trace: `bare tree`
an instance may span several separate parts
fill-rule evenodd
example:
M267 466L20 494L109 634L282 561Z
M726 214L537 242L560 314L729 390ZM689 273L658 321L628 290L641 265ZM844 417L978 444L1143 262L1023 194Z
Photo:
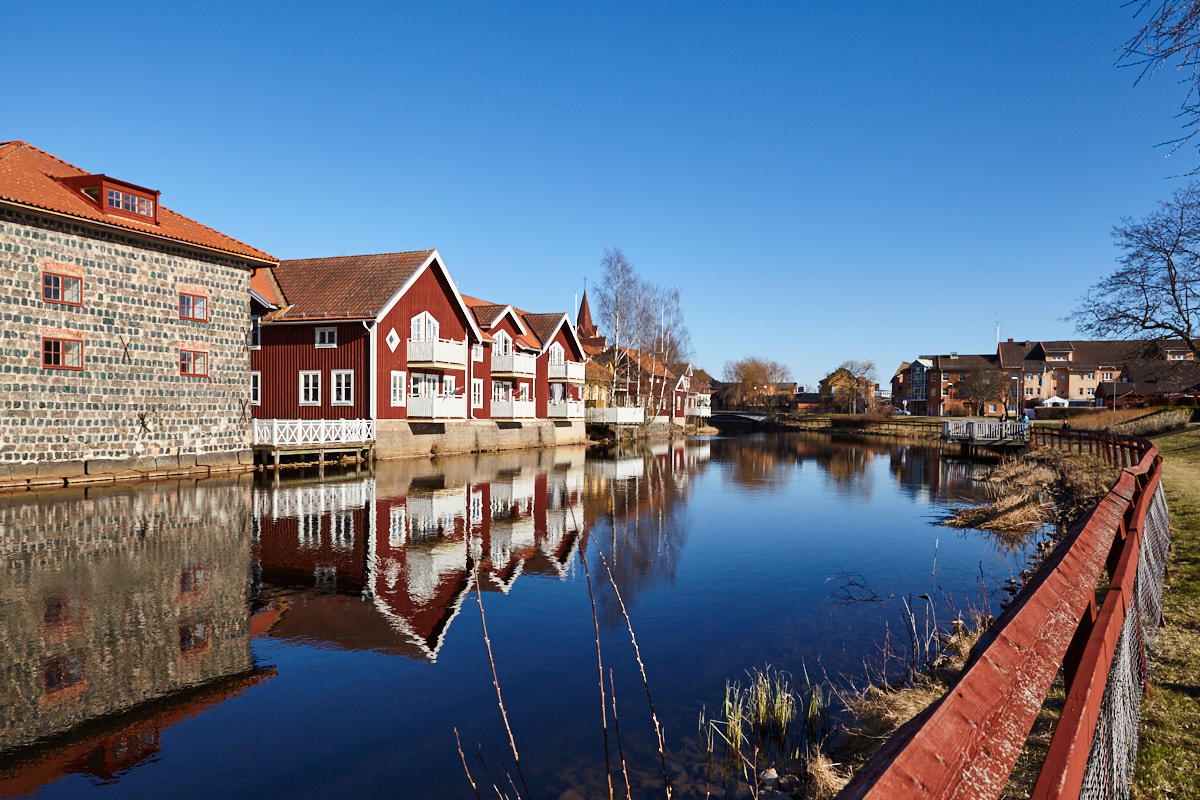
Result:
M955 388L960 398L964 400L970 404L972 414L979 415L983 413L983 407L985 403L995 400L1006 402L1004 394L1008 390L1006 377L999 370L975 370L963 374L963 378L955 384Z
M691 357L691 339L684 320L679 290L654 285L642 279L619 246L605 249L601 262L602 276L596 290L599 327L612 342L612 378L614 392L618 383L625 387L627 397L648 408L663 407L667 391L667 366Z
M1080 331L1100 337L1122 336L1151 339L1178 338L1199 358L1198 341L1200 318L1200 187L1193 183L1176 191L1170 200L1160 202L1158 209L1142 220L1124 218L1113 230L1112 236L1123 253L1114 272L1090 288L1069 317Z
M1139 73L1135 85L1143 80L1148 81L1163 68L1173 64L1175 73L1183 75L1177 81L1188 88L1178 114L1184 134L1162 144L1171 145L1171 154L1186 144L1200 131L1200 0L1160 0L1145 25L1122 46L1117 66L1137 69ZM1151 0L1130 0L1129 5L1136 5L1135 18L1153 6ZM1189 174L1194 174L1200 167L1192 169Z
M775 396L778 384L790 381L790 372L786 365L768 359L752 356L724 364L723 375L725 381L735 385L737 404L761 407L770 407L769 399Z

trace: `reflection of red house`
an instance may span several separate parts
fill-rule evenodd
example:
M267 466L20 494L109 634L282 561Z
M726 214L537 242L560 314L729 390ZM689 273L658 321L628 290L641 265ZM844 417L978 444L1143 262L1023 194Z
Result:
M286 609L271 629L269 636L318 638L347 647L361 647L435 660L449 626L474 585L476 569L482 590L506 593L523 572L559 577L565 574L579 542L583 516L581 495L583 487L582 452L577 461L539 470L526 466L497 470L491 479L447 487L445 476L414 478L403 495L374 498L374 480L343 486L347 492L356 491L363 504L353 512L372 528L355 541L369 542L369 552L355 548L352 558L364 568L362 583L344 581L339 567L335 593L289 595ZM304 537L297 533L298 518L323 489L317 487L305 502L301 488L276 490L277 500L273 504L259 498L259 555L263 581L320 589L319 571L331 555L320 546L303 550ZM278 512L272 520L268 507Z

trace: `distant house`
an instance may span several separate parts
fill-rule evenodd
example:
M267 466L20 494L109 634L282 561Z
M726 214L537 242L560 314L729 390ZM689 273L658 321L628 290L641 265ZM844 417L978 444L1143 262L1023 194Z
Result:
M1020 408L1035 406L1056 397L1071 405L1099 405L1121 392L1117 387L1134 374L1158 374L1160 367L1195 363L1190 352L1180 342L1116 341L1015 341L1011 339L999 344L994 354L972 355L924 355L901 365L892 378L892 404L917 414L944 415L972 413L970 398L966 397L961 384L979 373L993 373L1001 386L996 397L984 402L984 413L989 416L1015 415ZM1126 392L1129 402L1145 400L1140 394Z
M81 169L22 141L0 143L0 282L6 287L0 298L4 319L3 377L0 383L3 437L0 476L40 478L61 482L62 478L136 469L142 472L249 463L251 386L249 357L251 273L277 264L273 256L161 206L161 192L122 178Z
M826 405L834 410L860 413L875 405L877 385L867 377L854 375L850 370L844 367L840 367L819 382L819 392Z

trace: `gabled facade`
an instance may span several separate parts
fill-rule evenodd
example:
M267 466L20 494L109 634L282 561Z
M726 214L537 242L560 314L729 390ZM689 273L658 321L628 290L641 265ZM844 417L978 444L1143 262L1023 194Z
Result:
M537 381L535 394L536 412L539 418L564 421L569 420L582 420L584 416L583 395L586 356L582 345L566 314L535 314L521 312L526 324L539 343L539 349L536 361Z
M0 454L0 481L26 478L48 483L129 471L148 473L250 463L249 303L252 271L276 265L274 257L161 206L159 192L117 177L85 171L21 141L0 143L0 305L5 319L1 385L6 446Z
M260 347L253 352L253 369L261 375L262 393L254 417L265 419L348 419L399 420L468 419L472 368L471 351L484 338L436 250L386 254L282 261L273 273L287 304L266 314L261 320Z

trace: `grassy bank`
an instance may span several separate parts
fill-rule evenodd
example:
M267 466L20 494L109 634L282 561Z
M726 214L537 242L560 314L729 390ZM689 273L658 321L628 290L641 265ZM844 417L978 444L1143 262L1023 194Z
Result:
M1144 701L1133 797L1140 798L1173 798L1200 797L1200 426L1193 426L1154 438L1164 456L1164 486L1170 512L1172 545L1168 563L1169 574L1164 595L1163 626L1159 629L1150 693Z

